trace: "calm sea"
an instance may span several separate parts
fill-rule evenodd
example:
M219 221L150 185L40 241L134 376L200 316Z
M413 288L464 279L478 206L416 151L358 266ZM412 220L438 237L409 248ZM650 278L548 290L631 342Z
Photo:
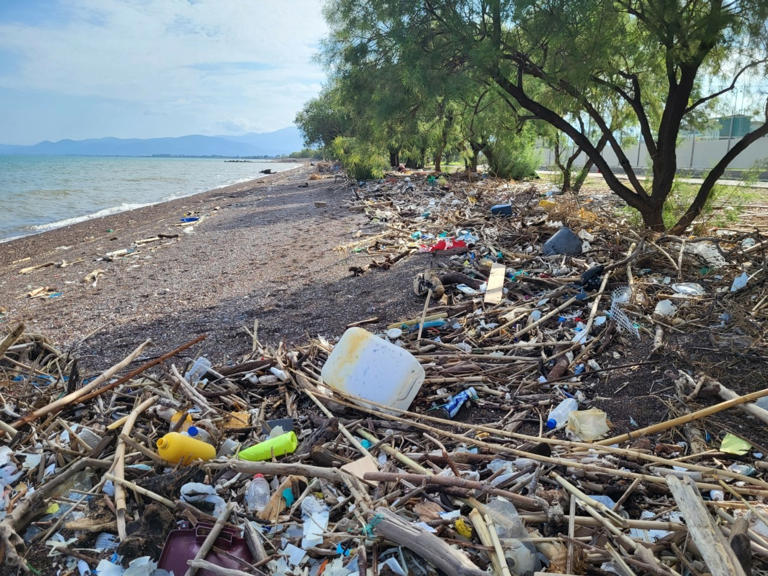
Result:
M270 167L274 171L282 171L299 166L295 163L255 161L243 162L227 162L223 159L195 158L68 157L64 156L0 156L0 242L36 233L89 219L189 195L261 177L260 171Z

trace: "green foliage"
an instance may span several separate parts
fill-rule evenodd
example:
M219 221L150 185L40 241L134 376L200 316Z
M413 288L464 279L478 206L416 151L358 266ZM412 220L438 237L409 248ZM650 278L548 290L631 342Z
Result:
M309 146L315 145L329 149L333 141L337 137L348 133L350 126L350 116L348 110L343 103L344 99L343 95L338 88L332 86L323 90L319 96L306 103L304 107L296 116L295 123L302 131L304 135L305 144Z
M539 158L535 148L535 135L531 128L526 128L517 133L508 133L496 138L488 144L484 152L488 161L490 174L502 178L520 180L537 175L535 171L539 164Z
M343 136L343 159L359 173L374 173L380 149L388 152L390 162L406 161L415 166L432 160L438 170L443 160L461 154L472 169L483 152L498 175L520 177L531 173L536 164L532 137L527 143L514 134L522 123L534 118L562 134L600 170L608 186L633 209L639 211L646 227L681 233L706 205L714 184L737 154L760 136L768 134L768 121L737 143L715 165L695 195L676 195L675 178L678 169L675 146L682 130L701 126L740 78L765 75L768 50L768 1L758 0L686 2L676 0L434 0L427 3L384 0L327 0L324 8L331 35L323 44L323 60L331 72L331 85L296 118L309 142L326 146ZM641 134L655 179L651 182L636 177L630 159ZM603 151L609 149L628 178L621 179ZM570 176L572 163L566 158L557 164ZM680 216L673 224L667 214Z
M316 149L310 148L305 148L301 150L293 152L288 155L289 158L296 158L301 159L305 158L316 159L322 159L322 155L321 151Z
M387 160L378 149L366 142L360 141L354 138L337 137L332 144L333 154L341 163L348 176L356 180L368 180L381 178L387 167Z

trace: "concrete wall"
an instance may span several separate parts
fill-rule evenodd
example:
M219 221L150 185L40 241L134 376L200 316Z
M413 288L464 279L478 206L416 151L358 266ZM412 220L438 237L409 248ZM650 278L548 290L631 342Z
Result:
M707 171L713 167L731 146L735 144L737 140L704 140L688 136L677 148L678 170ZM757 166L762 167L763 171L768 170L768 136L759 139L738 155L728 168L733 169L751 169ZM649 169L648 154L642 142L624 151L634 168ZM539 150L542 164L549 168L555 166L553 149L541 148ZM607 146L603 154L611 167L619 169L619 163L613 151ZM583 166L587 157L581 153L576 160L576 166Z

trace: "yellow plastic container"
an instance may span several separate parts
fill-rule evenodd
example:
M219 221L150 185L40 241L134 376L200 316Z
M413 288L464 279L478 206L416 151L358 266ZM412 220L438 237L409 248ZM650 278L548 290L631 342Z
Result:
M175 432L171 432L166 434L156 442L159 456L168 462L174 464L180 463L184 465L188 464L197 459L204 460L209 460L215 458L216 454L214 446L186 435Z
M298 441L295 432L291 431L259 443L237 453L237 458L250 461L262 461L271 459L273 454L277 456L293 453L296 449L298 445Z

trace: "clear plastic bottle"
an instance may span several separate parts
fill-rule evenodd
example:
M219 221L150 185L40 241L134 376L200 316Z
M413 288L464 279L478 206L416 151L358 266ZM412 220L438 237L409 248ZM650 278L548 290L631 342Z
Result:
M184 433L189 436L207 443L212 443L211 439L211 435L204 429L196 426L189 426Z
M500 539L508 565L512 573L520 576L533 574L536 568L536 550L532 543L526 541L530 536L514 505L509 501L499 498L494 498L488 502L487 507L488 514L492 518Z
M249 513L260 512L266 507L270 499L270 486L262 474L256 474L246 487L245 498L246 508Z
M546 425L549 430L558 429L562 428L567 424L570 413L578 409L578 401L574 398L566 398L561 402L549 413Z

